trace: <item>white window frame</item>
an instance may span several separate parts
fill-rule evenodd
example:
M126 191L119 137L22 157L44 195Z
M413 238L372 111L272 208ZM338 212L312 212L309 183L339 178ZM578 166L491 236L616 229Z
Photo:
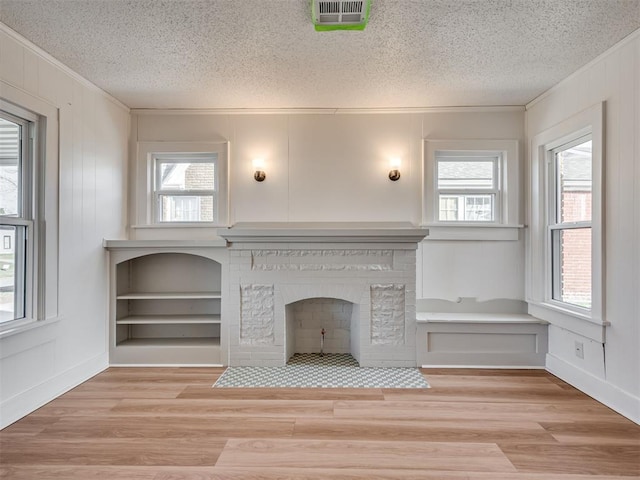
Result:
M16 277L15 286L24 285L22 289L17 288L14 292L14 304L21 303L20 316L14 319L0 323L0 332L9 330L19 325L38 320L41 310L39 292L41 277L38 259L40 255L40 249L37 222L39 215L40 193L40 176L36 167L38 163L38 116L27 110L4 101L0 101L0 109L4 118L21 126L21 154L18 193L19 211L18 215L0 215L0 224L15 227L13 248L15 253L15 262L14 269ZM25 267L18 270L17 264L21 264Z
M155 153L151 155L154 163L153 202L153 219L155 224L211 223L218 224L218 187L219 183L218 178L218 160L217 153L212 152L208 153ZM214 184L213 189L196 189L174 190L161 188L161 165L164 163L209 163L214 165ZM161 219L162 214L161 199L163 195L178 197L209 196L212 198L214 210L212 222L195 221L165 221Z
M603 104L599 103L538 134L532 139L531 150L530 188L528 201L530 214L529 237L527 244L527 299L530 313L553 324L599 342L604 341L604 327L609 324L604 318L604 255L603 244L604 234L603 211L604 188L603 175L604 153L604 137ZM550 231L554 228L555 208L550 190L555 187L551 170L553 166L552 156L554 150L590 134L592 143L592 167L591 270L591 310L553 299L553 278L554 274Z
M229 149L228 142L137 142L137 155L138 161L134 167L136 182L136 197L131 214L135 221L132 225L133 229L160 228L185 228L189 227L204 228L212 228L228 226L229 212L228 189L229 179L228 156ZM217 208L214 214L215 222L157 222L157 213L155 189L156 176L155 167L155 157L163 155L181 155L189 156L217 154L216 172L217 192L216 191Z
M429 227L429 234L425 240L519 240L519 230L522 226L519 221L521 208L520 201L520 150L519 141L514 139L496 140L471 139L451 140L426 139L424 145L423 204L423 226ZM459 191L465 195L494 193L494 221L439 221L439 195L454 190L439 190L437 179L438 158L484 158L497 156L494 166L494 179L495 185L493 189L467 189Z

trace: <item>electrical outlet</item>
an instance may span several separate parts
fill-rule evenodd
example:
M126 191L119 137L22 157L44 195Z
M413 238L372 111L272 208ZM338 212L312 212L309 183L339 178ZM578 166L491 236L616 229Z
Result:
M575 355L579 358L583 359L584 357L583 343L578 341L575 341Z

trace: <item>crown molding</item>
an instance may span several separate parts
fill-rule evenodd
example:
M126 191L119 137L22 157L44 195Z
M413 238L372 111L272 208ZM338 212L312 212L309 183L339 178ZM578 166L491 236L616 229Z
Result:
M538 103L546 98L562 87L567 83L571 81L616 51L640 37L640 28L627 36L598 56L568 76L563 79L525 105L525 109L528 110Z
M39 47L0 21L0 32L4 33L44 60L65 73L85 87L102 96L129 113L131 109L126 105L96 85L73 70Z
M369 108L215 108L193 109L170 109L130 108L131 115L147 116L154 115L307 115L311 114L316 115L367 114L422 114L445 113L484 113L507 112L525 112L525 106L452 106L450 107L413 107Z

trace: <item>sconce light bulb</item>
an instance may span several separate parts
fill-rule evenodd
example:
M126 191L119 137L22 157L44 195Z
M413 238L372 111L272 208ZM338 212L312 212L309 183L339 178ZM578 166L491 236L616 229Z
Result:
M264 159L260 158L253 159L254 178L256 181L261 182L265 180L266 176L266 174L264 170L264 163L265 165Z
M400 172L399 167L400 169L401 162L400 158L396 157L394 157L390 159L390 167L391 169L389 173L389 179L393 181L395 181L399 180L400 176Z

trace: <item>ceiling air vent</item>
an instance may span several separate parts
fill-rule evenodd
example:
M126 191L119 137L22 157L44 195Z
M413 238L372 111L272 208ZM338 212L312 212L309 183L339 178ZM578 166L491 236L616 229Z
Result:
M313 22L317 31L340 30L363 30L368 22L371 0L313 0L312 9L312 14Z

